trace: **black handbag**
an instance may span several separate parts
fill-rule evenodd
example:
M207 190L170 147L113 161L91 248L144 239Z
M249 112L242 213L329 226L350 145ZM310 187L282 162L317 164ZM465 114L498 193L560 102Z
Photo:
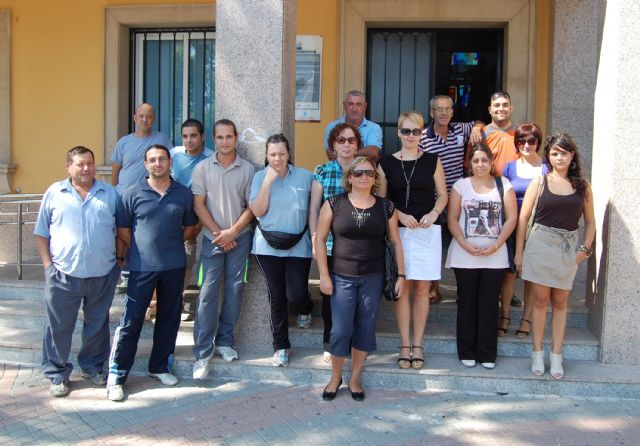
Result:
M307 231L308 225L306 225L302 232L298 234L295 234L277 231L268 231L263 229L258 221L258 227L269 246L275 249L286 250L293 248L301 239Z
M382 203L384 212L386 229L385 240L385 254L384 258L385 262L385 268L384 279L383 294L386 300L391 301L397 301L398 297L395 291L395 286L398 279L398 273L397 264L395 260L395 254L393 246L389 238L389 226L388 222L389 216L387 210L387 206L384 199Z
M516 269L514 260L515 254L515 239L516 231L515 229L505 242L507 249L509 266L508 270L512 273L516 273ZM501 201L502 206L501 215L501 224L503 225L505 220L504 205L504 186L501 177L496 177L495 180L497 189L498 189Z

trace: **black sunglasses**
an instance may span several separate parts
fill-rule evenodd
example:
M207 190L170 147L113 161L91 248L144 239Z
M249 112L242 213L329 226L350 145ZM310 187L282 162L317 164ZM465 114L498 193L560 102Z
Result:
M418 136L422 133L422 129L416 128L411 129L409 128L400 128L399 130L402 135L407 136L411 135L412 134L414 136Z
M356 178L358 178L364 175L365 175L372 178L375 177L375 172L376 171L367 169L368 170L354 170L350 173Z

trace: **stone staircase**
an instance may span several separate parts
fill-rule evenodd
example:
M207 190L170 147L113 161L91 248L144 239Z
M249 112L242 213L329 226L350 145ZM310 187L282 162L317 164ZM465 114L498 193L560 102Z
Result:
M572 396L640 398L640 375L633 366L605 365L597 362L599 342L587 329L587 312L580 294L572 295L564 351L566 378L558 382L548 375L537 377L530 373L531 336L523 340L514 336L522 309L512 308L509 332L499 339L497 369L487 371L481 367L467 369L457 360L455 338L455 289L450 271L446 271L442 286L444 301L431 307L424 343L425 351L425 368L420 370L400 370L396 364L399 342L392 307L388 302L383 302L378 319L377 336L378 350L368 358L363 380L363 386L380 388L447 390L528 394L547 394ZM295 316L291 316L290 338L292 346L289 368L276 368L271 365L271 351L239 350L240 360L227 365L218 357L213 359L211 376L251 380L275 380L301 384L325 384L330 376L330 366L322 361L322 324L317 281L310 280L310 288L315 304L312 328L302 330L295 327ZM43 320L42 291L43 283L36 280L17 281L4 274L0 284L0 363L35 365L40 364ZM177 342L173 370L179 376L190 377L194 359L191 351L193 322L182 322ZM145 373L154 325L147 320L144 325L133 372ZM123 306L124 294L116 294L110 314L112 332L118 322ZM71 361L75 363L82 325L82 312L80 312L74 337ZM544 349L549 350L550 338L547 334Z

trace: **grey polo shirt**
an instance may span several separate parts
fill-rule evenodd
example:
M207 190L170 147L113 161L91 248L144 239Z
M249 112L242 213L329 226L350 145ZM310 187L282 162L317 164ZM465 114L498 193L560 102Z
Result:
M218 162L216 154L198 164L193 171L192 180L192 191L194 195L206 197L206 206L215 221L221 229L228 229L237 221L248 205L252 180L256 169L251 163L237 156L234 162L226 169ZM215 238L205 226L203 230L204 235L211 240ZM250 224L242 229L241 233L250 230Z

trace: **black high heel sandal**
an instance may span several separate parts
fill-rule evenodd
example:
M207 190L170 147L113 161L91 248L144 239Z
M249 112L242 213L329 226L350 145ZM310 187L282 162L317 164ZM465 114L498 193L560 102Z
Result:
M412 347L408 346L400 346L400 349L409 349L410 352L409 357L402 357L400 356L397 361L398 363L399 368L404 369L409 369L412 367L411 350Z
M507 320L507 328L498 327L497 331L497 335L500 337L504 336L508 331L508 326L510 322L510 318L502 316L500 317L500 321L505 320Z
M424 359L422 358L414 358L412 353L411 366L414 369L419 369L423 368L424 364ZM413 353L413 349L419 349L423 351L423 357L424 355L424 350L422 346L414 346L412 347L412 351Z
M527 337L530 333L530 331L523 330L517 329L515 332L515 336L518 338L523 339ZM522 319L521 320L520 324L521 326L523 321L524 322L528 323L531 328L531 326L532 324L530 320Z

